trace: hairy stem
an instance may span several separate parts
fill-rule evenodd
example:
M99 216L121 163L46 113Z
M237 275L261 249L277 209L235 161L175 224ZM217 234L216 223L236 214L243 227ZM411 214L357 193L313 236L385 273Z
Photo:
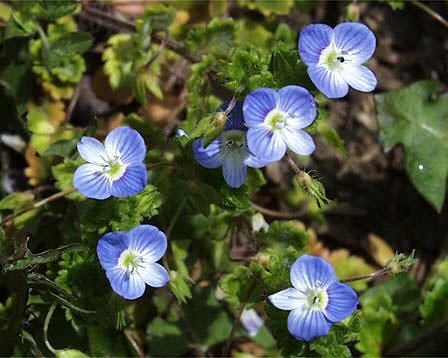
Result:
M382 276L390 272L391 269L388 267L386 267L384 268L369 274L365 275L355 276L353 277L340 280L341 283L345 283L350 282L367 279L371 279Z

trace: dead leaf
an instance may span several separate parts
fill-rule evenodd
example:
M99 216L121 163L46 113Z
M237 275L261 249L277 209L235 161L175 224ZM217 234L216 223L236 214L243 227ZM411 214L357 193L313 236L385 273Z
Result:
M380 266L385 266L386 263L394 256L394 252L387 242L386 242L378 236L374 234L369 234L368 239L368 251L371 256L376 263Z

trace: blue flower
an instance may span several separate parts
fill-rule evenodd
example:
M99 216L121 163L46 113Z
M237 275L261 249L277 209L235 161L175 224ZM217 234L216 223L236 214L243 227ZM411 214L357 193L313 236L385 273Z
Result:
M293 287L278 292L268 297L274 306L280 309L291 311L288 317L288 331L299 340L309 341L317 337L327 335L332 325L350 316L357 307L358 301L355 291L349 286L337 281L335 272L331 265L322 258L309 255L303 255L294 262L291 268L290 277Z
M374 90L377 84L376 78L373 72L366 67L362 65L372 57L376 47L376 39L372 31L365 24L347 22L337 25L334 29L324 24L315 24L307 26L301 31L299 41L299 53L302 60L308 67L308 74L315 85L324 95L330 98L340 98L346 95L350 86L357 90L364 92L369 92Z
M255 337L263 326L264 326L264 322L263 320L254 309L243 309L240 320L242 324L251 337Z
M302 130L313 122L316 116L316 105L313 97L305 88L297 86L287 86L277 91L270 88L260 88L250 93L246 98L243 105L243 112L246 125L249 129L247 135L247 141L249 150L258 157L269 162L280 160L284 155L287 148L300 155L309 155L315 150L315 146L311 136Z
M255 168L260 168L266 165L267 161L263 161L256 157L248 150L246 142L246 135L247 129L244 125L241 102L236 102L233 108L228 115L224 130L221 136L204 148L203 143L203 139L196 140L193 145L194 155L199 164L206 168L217 168L221 166L223 175L226 182L230 187L237 188L243 184L247 175L247 166ZM218 111L225 111L228 106L229 102L225 102L219 107Z
M146 149L143 138L137 131L125 126L112 130L105 139L104 145L96 139L91 137L82 137L77 145L78 151L82 158L89 163L80 166L74 173L74 186L79 192L87 197L95 199L105 199L111 196L118 197L125 197L134 195L143 190L147 182L147 171L143 163L146 153Z
M164 254L167 248L167 240L165 234L156 227L151 225L140 225L128 232L119 231L105 234L99 241L97 247L97 253L101 265L106 271L106 275L110 283L113 290L119 295L130 300L141 297L144 293L146 284L153 287L161 287L166 285L170 278L166 269L161 265L156 263Z

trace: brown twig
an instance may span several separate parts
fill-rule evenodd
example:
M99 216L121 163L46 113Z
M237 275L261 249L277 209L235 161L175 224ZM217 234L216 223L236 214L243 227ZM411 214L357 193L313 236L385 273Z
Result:
M139 358L141 358L145 357L145 354L142 347L140 345L136 340L133 333L130 329L125 329L124 332L124 334L127 339Z
M305 210L301 210L294 212L283 212L269 209L252 202L251 204L253 208L261 213L273 218L288 219L293 219L302 218L305 213Z
M74 110L80 94L82 80L75 88L74 92L67 108L66 115L64 121L65 123L69 123L73 114L73 112Z
M67 195L75 191L75 189L71 188L54 194L38 202L34 203L31 207L10 215L5 218L1 223L0 226L2 226L6 223L17 218L26 213L33 210L41 207L50 202L54 201Z
M100 10L88 4L84 4L82 10L82 12L78 15L87 19L87 20L106 27L111 27L118 31L133 32L136 30L133 22L123 18L119 18L110 13ZM181 43L159 32L152 34L152 42L159 44L166 43L166 48L167 48L185 58L191 62L200 62L201 57L190 53L186 47Z
M448 28L448 21L442 17L439 13L436 12L426 5L419 1L413 1L412 4L419 8L428 14L432 17L437 21L442 24L445 28Z

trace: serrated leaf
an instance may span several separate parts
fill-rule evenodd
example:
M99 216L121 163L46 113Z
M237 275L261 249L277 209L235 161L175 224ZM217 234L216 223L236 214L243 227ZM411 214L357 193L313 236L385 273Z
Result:
M43 11L41 16L49 20L54 20L61 17L66 16L73 13L76 9L78 5L78 0L53 0L49 1L39 0L41 6Z
M437 81L420 81L399 90L374 96L377 104L378 118L381 128L380 137L386 151L398 143L404 145L406 170L415 187L436 210L440 212L444 201L448 174L448 123L446 119L448 115L448 95L432 99L440 85Z
M360 313L363 328L360 332L360 341L355 347L367 356L382 356L382 348L387 343L399 344L402 337L396 334L398 325L403 324L402 319L417 309L420 298L419 290L415 281L406 274L402 274L396 276L384 284L367 290L360 298L362 309Z
M176 14L176 9L170 6L160 5L155 5L146 9L142 16L140 20L137 21L136 26L138 32L141 32L141 24L148 21L151 29L158 31L166 30L170 26L174 19Z
M170 274L170 287L172 291L179 303L184 303L188 300L192 298L192 294L189 286L187 282L187 280L182 274L175 271L171 271Z
M91 47L93 39L89 34L81 32L68 32L59 37L57 40L51 43L51 49L56 55L64 57L69 57L78 54L82 53Z

